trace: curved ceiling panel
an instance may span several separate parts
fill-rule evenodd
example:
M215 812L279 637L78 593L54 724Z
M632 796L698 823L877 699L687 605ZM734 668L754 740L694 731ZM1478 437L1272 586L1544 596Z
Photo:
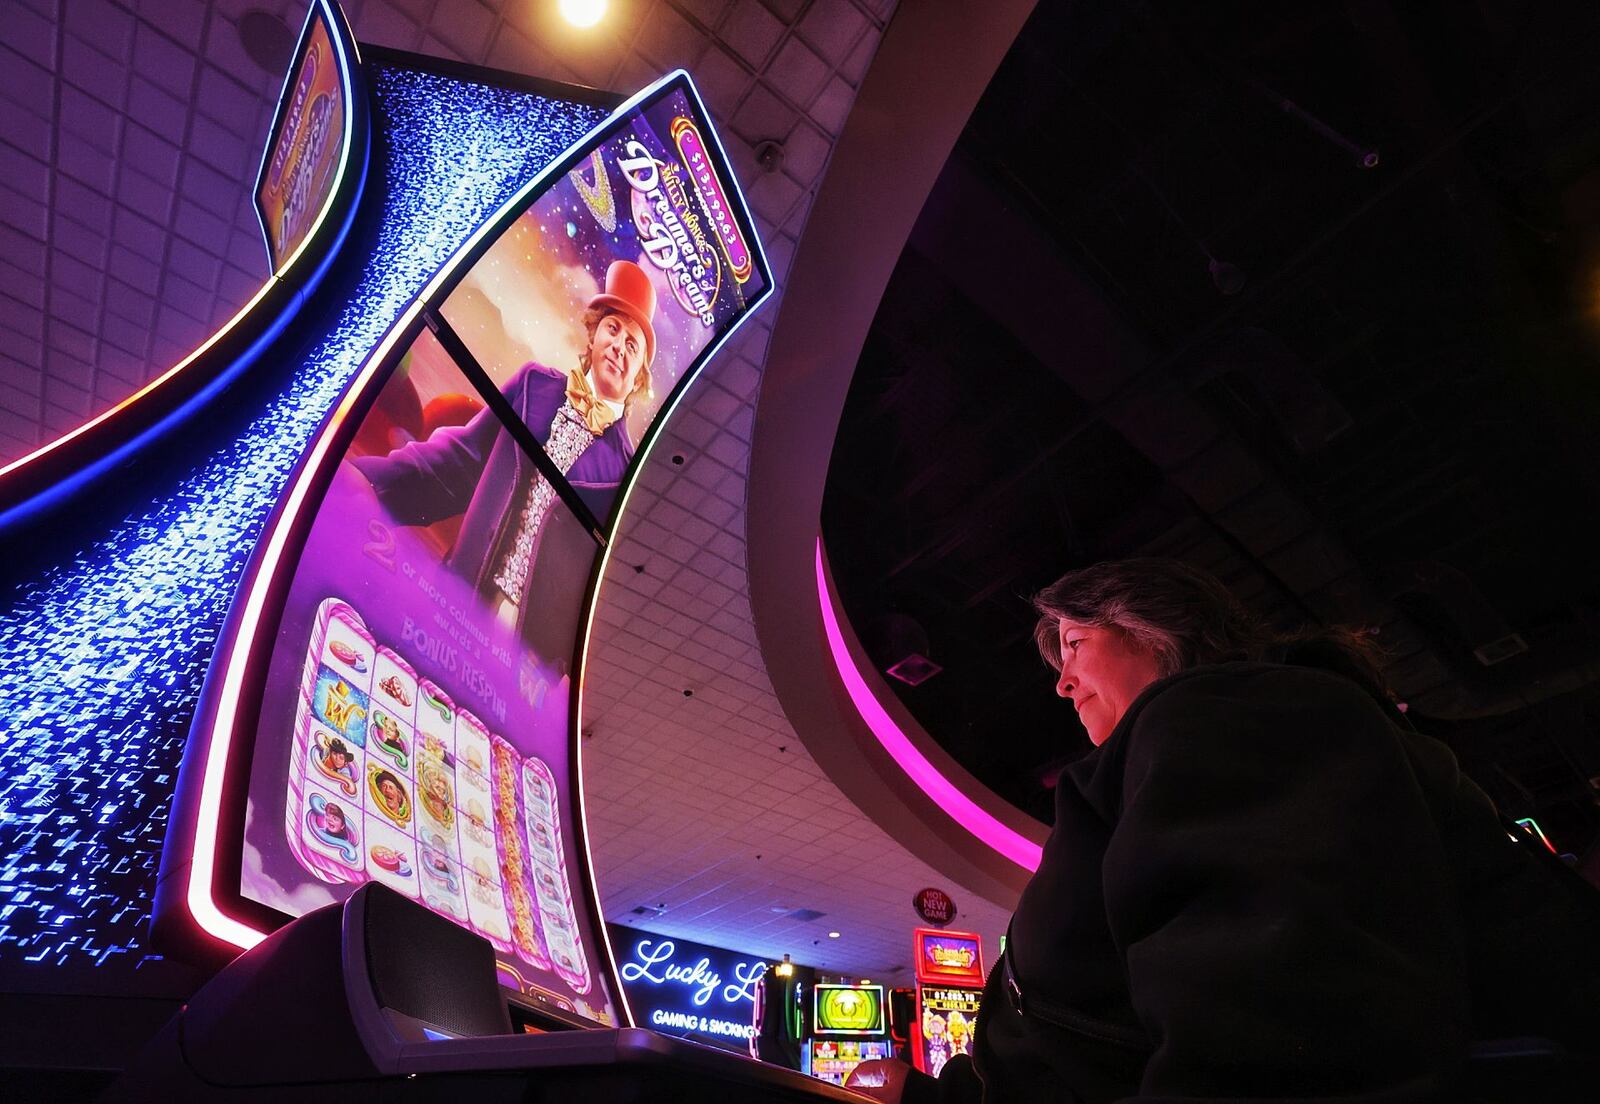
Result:
M772 339L755 423L749 496L750 600L767 667L784 710L816 760L852 801L923 860L993 902L1011 901L1027 878L1026 867L1004 857L939 804L874 735L842 687L819 610L815 561L823 487L845 394L879 296L962 126L1031 9L1028 3L978 5L946 2L902 10L886 36L839 144L795 260L784 306ZM942 771L979 810L1025 839L1042 840L1044 828L966 777L906 715L899 726L923 758L949 768ZM872 694L881 703L893 698L880 684Z

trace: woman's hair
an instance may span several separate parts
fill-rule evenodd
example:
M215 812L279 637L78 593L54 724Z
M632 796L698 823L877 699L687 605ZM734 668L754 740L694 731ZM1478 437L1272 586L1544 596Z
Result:
M1211 574L1177 560L1162 558L1135 558L1104 562L1069 572L1036 594L1032 603L1040 616L1034 638L1044 661L1059 671L1061 664L1059 624L1064 619L1088 626L1115 627L1154 656L1163 677L1194 666L1242 660L1278 662L1327 668L1350 677L1381 697L1390 698L1380 668L1382 653L1365 633L1344 627L1320 627L1280 633L1247 609Z
M586 332L584 347L579 356L580 368L585 372L589 371L590 350L595 332L599 324L608 314L615 314L622 318L628 318L627 314L602 306L595 306L587 308L581 320ZM649 398L652 394L652 378L649 364L641 363L634 386L624 402L630 402L642 395Z

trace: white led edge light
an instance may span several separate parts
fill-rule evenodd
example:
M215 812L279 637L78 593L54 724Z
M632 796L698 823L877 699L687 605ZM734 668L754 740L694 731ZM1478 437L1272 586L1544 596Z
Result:
M583 832L583 852L594 894L592 905L599 909L598 882L595 876L583 794L582 746L581 732L584 688L593 627L608 566L633 490L649 456L661 438L660 431L708 362L774 292L767 256L757 234L752 232L749 237L768 285L721 338L704 349L697 365L676 385L668 402L653 420L645 449L633 458L632 476L620 492L612 538L602 550L594 596L586 612L580 655L577 699L573 721L576 752L574 789L577 816ZM681 75L690 99L699 116L707 122L707 128L723 164L730 169L728 180L746 222L753 224L738 181L731 174L731 164L689 74L681 69L671 72L631 99L617 114L624 114ZM598 925L614 977L619 977L615 953L601 912ZM629 1026L636 1024L624 992L617 994Z

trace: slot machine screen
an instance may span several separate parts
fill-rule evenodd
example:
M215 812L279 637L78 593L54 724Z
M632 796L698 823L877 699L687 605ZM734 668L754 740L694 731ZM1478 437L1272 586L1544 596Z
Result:
M617 416L596 445L618 461L614 472L572 474L575 487L616 480L634 456L648 451L654 426L717 344L770 293L771 284L753 234L737 219L731 175L718 166L718 142L685 87L669 87L557 180L501 233L443 300L440 311L469 353L516 403L529 390L529 375L553 374L575 393L574 402L603 420L607 401ZM597 496L591 504L608 532L621 506L621 495ZM558 462L563 458L546 437L552 417L541 409L528 423ZM630 350L649 362L634 375L626 369Z
M844 1036L849 1037L882 1036L887 1032L885 1015L883 987L878 985L858 986L821 983L814 987L814 1033L819 1036Z
M770 274L715 134L686 75L677 73L642 93L523 190L451 264L364 369L313 451L305 496L274 525L292 535L263 601L280 602L270 646L259 640L261 697L244 788L237 895L270 926L380 881L486 938L495 950L502 984L525 1004L572 1024L616 1025L624 1015L589 876L579 805L575 706L587 620L605 541L658 426L705 362L771 290Z
M308 235L333 186L346 141L345 116L348 110L334 54L333 35L320 8L313 3L301 36L296 61L291 71L259 172L254 195L257 214L265 237L270 265L275 269L298 248Z
M977 934L920 928L914 931L916 959L915 971L918 981L931 984L963 985L981 989L985 979L983 968L980 938Z
M241 874L243 896L292 915L344 897L366 880L377 880L480 934L495 948L503 985L536 1003L586 1021L609 1022L617 1013L596 969L599 950L578 874L569 745L572 654L597 545L585 527L549 493L534 554L537 582L513 604L490 578L517 554L513 535L498 556L473 545L470 524L446 493L450 479L394 443L410 410L430 410L427 440L436 445L504 435L432 334L422 329L402 357L333 474L290 585L268 674L260 727L285 739L257 741ZM467 496L540 499L531 464L506 442L509 467L477 473Z

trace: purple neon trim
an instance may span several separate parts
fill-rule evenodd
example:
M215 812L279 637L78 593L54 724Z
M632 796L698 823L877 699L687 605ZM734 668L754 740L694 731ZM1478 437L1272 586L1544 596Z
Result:
M975 837L1007 859L1029 871L1038 869L1042 847L995 818L941 773L898 726L869 687L846 646L825 568L822 539L817 539L815 560L818 598L830 651L847 693L873 735L902 769L935 804Z

